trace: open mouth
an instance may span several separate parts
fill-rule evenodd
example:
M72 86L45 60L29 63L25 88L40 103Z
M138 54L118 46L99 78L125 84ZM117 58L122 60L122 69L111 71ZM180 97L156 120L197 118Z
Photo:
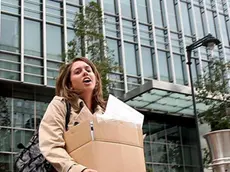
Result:
M82 81L85 83L90 83L91 81L91 79L87 78L86 78Z

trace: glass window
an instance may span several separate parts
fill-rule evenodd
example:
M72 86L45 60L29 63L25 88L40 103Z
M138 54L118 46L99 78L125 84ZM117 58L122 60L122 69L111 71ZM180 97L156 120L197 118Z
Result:
M155 29L156 39L157 44L157 48L159 48L166 49L166 45L168 41L168 39L164 32L164 30L160 29Z
M11 149L11 143L12 145L11 140L11 134L12 134L10 129L0 128L0 137L1 135L0 144L0 151L9 151L10 153Z
M151 48L143 47L141 48L142 52L142 56L143 68L144 77L149 78L153 78L153 59L152 61L153 56L152 58Z
M151 44L152 38L151 40L150 33L152 31L149 30L149 26L143 25L144 24L139 24L139 28L140 36L141 44L146 45L147 45L151 46L152 42Z
M0 53L0 77L3 78L9 79L12 80L19 80L20 78L20 57L18 56L7 54Z
M11 109L12 105L11 105L12 103L11 98L4 97L0 96L0 126L11 126L11 116L12 112Z
M173 54L174 60L174 66L176 78L176 83L178 84L182 84L183 86L184 82L184 76L183 72L184 74L182 61L181 57L182 58L180 55L174 54Z
M197 32L199 32L197 34L198 38L202 38L204 35L204 28L202 23L202 19L200 7L194 6L195 15L195 19L197 28Z
M212 11L207 10L207 13L209 25L210 33L214 36L216 37L217 36L216 31L215 25L214 18Z
M115 13L116 9L115 5L115 1L113 0L105 0L103 1L104 3L104 11L110 13Z
M62 56L61 56L63 52L62 45L63 40L62 37L62 31L61 27L56 26L47 24L47 57L48 59L52 59L60 61L62 61Z
M12 161L12 155L6 154L4 154L0 153L0 170L5 172L9 172L13 171L12 167L13 165L11 159Z
M75 35L74 30L70 29L67 29L67 42L68 42L72 41L75 37Z
M17 17L12 16L3 14L1 16L1 24L0 49L15 52L19 52L19 43L20 39L19 35L19 18Z
M62 24L62 19L63 15L62 4L64 2L54 1L46 1L46 18L48 22L54 22L52 23Z
M118 28L118 22L116 21L116 17L105 15L105 28L106 36L109 36L118 37L118 30L117 32Z
M180 43L181 41L179 39L179 35L174 33L171 33L171 37L172 51L175 52L181 53L182 48L181 47Z
M158 54L158 61L159 65L160 77L162 81L169 81L169 70L168 63L167 52L161 51L159 49Z
M24 6L25 11L24 12L25 16L32 17L37 19L41 19L42 17L42 12L41 14L42 9L42 5L41 0L26 0L28 1L24 1L24 4L25 8Z
M36 121L37 119L36 123L37 121L36 125L39 125L40 122L45 113L48 106L48 103L42 102L38 102L37 100L36 105L36 119L37 117Z
M66 14L67 20L67 26L72 28L74 23L74 18L75 20L76 13L79 13L79 8L71 5L66 5L67 10Z
M147 4L146 0L137 0L138 17L139 21L146 23L149 23L148 15L148 11Z
M126 70L127 74L136 75L138 75L137 64L136 53L135 44L128 43L124 43L125 54Z
M25 73L25 82L27 82L41 84L43 83L43 61L39 59L34 59L27 57L25 57L25 69L24 67Z
M177 31L178 29L176 18L175 8L176 8L174 4L174 0L169 0L171 1L167 1L168 16L169 20L170 30L172 30Z
M112 54L115 62L120 66L122 65L120 58L119 48L120 48L118 44L118 41L116 40L107 38L108 48L109 46L110 51L112 51Z
M80 5L80 0L66 0L67 3L71 3L75 5L76 3L76 5Z
M2 0L1 5L1 10L4 11L15 14L20 14L20 9L19 5L20 6L19 4L20 0Z
M121 6L121 10L122 16L129 18L132 18L133 17L132 13L132 9L130 8L132 8L131 1L129 0L122 0L121 2L120 0Z
M13 136L14 142L13 151L19 151L21 150L17 148L17 146L20 142L21 143L26 146L29 142L29 141L34 133L34 131L28 131L18 130L14 130L13 132ZM28 122L28 125L33 125L29 123L32 121Z
M163 13L164 11L162 10L163 6L162 5L162 1L160 0L152 0L152 5L154 20L156 26L164 27L163 26Z
M41 24L42 23L30 20L25 19L24 33L25 39L24 37L25 54L29 55L38 56L42 56L42 37L41 30L42 32Z
M198 59L193 59L192 57L191 62L192 62L191 69L192 73L193 83L196 83L198 78L198 69L197 62L198 64Z
M230 48L225 47L225 56L228 62L229 60L230 62Z
M222 31L221 29L222 33L224 42L223 42L225 46L229 46L229 35L227 31L227 24L225 18L225 16L220 14L219 17L220 15L220 23L221 27Z
M123 23L123 36L125 40L135 41L134 40L134 30L133 25L131 21L124 20L122 21Z
M165 164L163 165L154 164L153 167L153 171L162 172L169 172L168 165Z
M188 5L186 2L181 2L181 13L183 22L183 26L184 32L186 35L192 35L191 26L191 21L189 16L189 12Z
M14 107L14 111L13 115L14 121L14 125L12 126L16 127L27 128L34 129L34 101L25 100L21 99L14 99L14 104L13 102Z
M53 86L55 86L56 82L56 76L57 78L59 71L58 73L59 69L60 63L55 62L47 61L47 73L48 79L47 81L48 85Z

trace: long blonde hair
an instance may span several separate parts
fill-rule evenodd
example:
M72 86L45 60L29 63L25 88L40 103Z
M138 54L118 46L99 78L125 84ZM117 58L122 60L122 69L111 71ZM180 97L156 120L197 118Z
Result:
M70 89L71 83L70 78L71 70L73 63L77 62L78 61L82 61L89 65L94 73L96 77L96 84L93 93L92 101L93 109L94 111L98 104L100 106L105 110L105 104L106 104L103 98L102 83L100 75L95 65L88 59L84 57L80 57L82 58L74 58L71 62L67 64L63 64L60 69L59 74L56 81L56 95L59 96L63 97L69 101L74 109L76 110L80 110L80 108L78 104L79 96L75 90Z

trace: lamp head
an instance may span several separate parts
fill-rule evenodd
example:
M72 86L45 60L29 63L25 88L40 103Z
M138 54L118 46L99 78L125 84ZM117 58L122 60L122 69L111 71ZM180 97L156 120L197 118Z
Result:
M204 46L210 48L210 50L213 50L216 44L217 45L221 43L222 42L218 41L220 40L214 37L210 34L208 34L206 39L203 41L202 46Z

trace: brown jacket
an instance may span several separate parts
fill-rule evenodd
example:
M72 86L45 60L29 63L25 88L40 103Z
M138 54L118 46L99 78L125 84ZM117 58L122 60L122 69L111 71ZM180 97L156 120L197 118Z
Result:
M40 124L39 131L39 143L40 149L45 158L53 165L58 172L80 172L87 167L79 164L73 160L65 150L65 142L63 136L64 131L65 133L65 125L66 105L63 97L55 96L49 105ZM78 103L83 105L82 109L78 112L72 108L71 109L70 121L68 126L71 127L82 121L86 120L92 114L81 99ZM94 114L102 114L104 110L98 106Z

